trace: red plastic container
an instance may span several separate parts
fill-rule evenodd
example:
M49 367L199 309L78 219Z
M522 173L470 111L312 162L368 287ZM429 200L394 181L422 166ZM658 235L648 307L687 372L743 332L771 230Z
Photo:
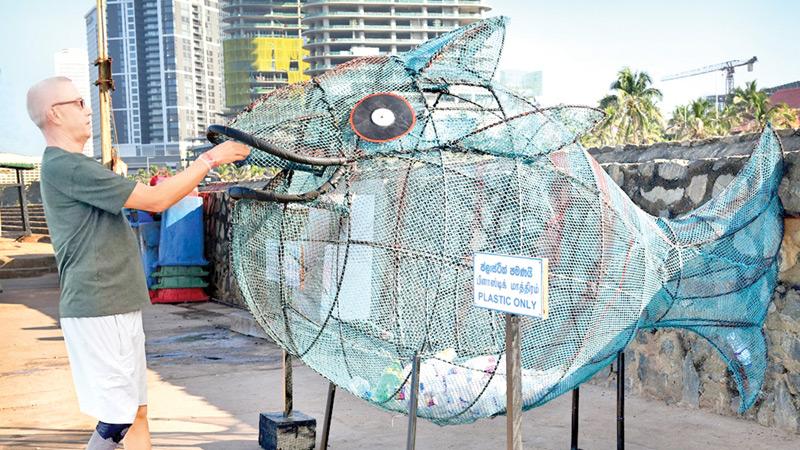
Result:
M151 290L149 291L152 304L161 303L201 302L210 300L209 298L202 288L177 288L173 289L165 289Z

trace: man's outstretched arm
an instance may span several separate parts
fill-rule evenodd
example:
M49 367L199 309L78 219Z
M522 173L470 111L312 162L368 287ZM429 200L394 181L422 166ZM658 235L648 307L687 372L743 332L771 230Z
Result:
M209 160L204 161L198 158L184 170L176 175L167 179L155 186L148 186L142 183L138 183L125 203L125 208L136 209L154 212L162 212L170 207L186 196L195 188L211 169ZM249 154L250 150L248 146L232 141L227 141L206 152L216 164L224 164L245 159Z

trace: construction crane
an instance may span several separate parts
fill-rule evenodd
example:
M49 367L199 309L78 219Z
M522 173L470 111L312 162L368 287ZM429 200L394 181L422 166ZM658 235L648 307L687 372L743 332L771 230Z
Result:
M718 71L726 71L726 98L730 98L734 90L734 73L736 67L747 66L748 72L752 72L754 63L758 61L756 56L754 56L747 60L734 60L712 65L697 69L691 70L668 76L662 79L662 81L666 81L695 76L698 75Z

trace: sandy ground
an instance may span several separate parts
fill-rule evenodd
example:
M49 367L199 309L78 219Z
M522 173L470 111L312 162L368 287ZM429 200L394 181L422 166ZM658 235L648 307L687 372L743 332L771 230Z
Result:
M155 449L257 449L258 412L282 409L280 351L273 343L231 332L228 327L231 308L213 303L174 305L155 305L144 309L149 373L150 422ZM55 274L36 278L5 280L0 306L0 449L82 449L97 421L78 412L62 335L57 322L58 283ZM626 449L800 449L800 437L763 427L755 423L630 396L626 400ZM340 390L334 408L330 449L397 449L405 447L406 416L387 414ZM418 426L417 449L501 449L505 447L505 417L458 426L440 427L421 420ZM615 449L615 391L585 384L581 391L580 446L585 449ZM523 436L525 449L569 449L570 399L568 395L523 414ZM295 368L295 408L322 421L328 382L300 363Z

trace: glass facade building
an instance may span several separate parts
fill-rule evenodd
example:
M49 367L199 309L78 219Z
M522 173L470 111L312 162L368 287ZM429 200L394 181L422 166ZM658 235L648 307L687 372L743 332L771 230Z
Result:
M222 55L220 37L220 12L217 0L107 0L107 15L108 54L112 59L112 71L115 87L112 97L113 126L112 140L131 169L139 168L154 164L178 165L185 158L186 150L202 138L208 125L220 123L224 100L222 76ZM96 12L94 7L86 16L87 39L90 63L97 59ZM94 121L94 153L99 156L99 122ZM92 90L92 105L94 112L99 110L98 91ZM93 72L96 79L97 68L92 67Z
M311 66L305 73L314 77L337 65L359 56L403 53L426 41L459 27L481 19L490 8L481 0L308 0L302 8L305 31L305 48L310 52L306 60Z

